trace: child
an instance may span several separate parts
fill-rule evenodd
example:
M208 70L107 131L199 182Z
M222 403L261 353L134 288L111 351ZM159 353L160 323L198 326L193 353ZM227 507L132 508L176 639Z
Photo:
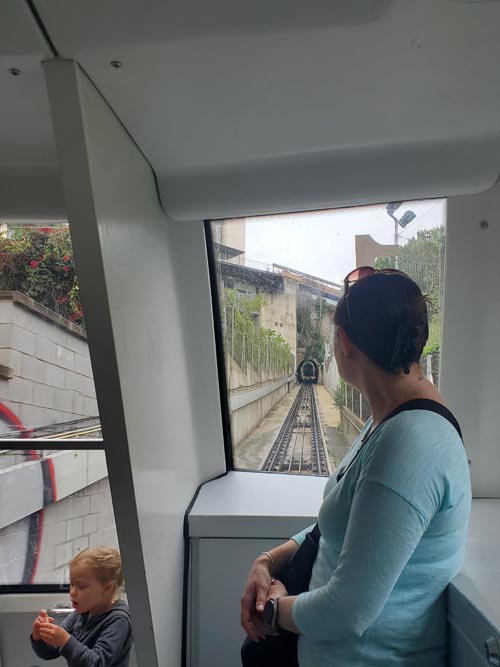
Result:
M125 602L119 599L118 595L123 585L122 565L119 553L114 549L106 547L97 547L83 550L70 562L70 598L75 611L68 616L60 626L55 625L53 619L48 616L46 611L42 610L34 622L31 638L33 649L39 657L49 660L62 656L67 660L69 667L128 667L132 640L132 634L129 610Z

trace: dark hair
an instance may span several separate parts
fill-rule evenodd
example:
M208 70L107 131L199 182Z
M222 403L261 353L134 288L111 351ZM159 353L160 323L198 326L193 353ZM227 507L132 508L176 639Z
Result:
M428 337L428 328L427 299L414 281L402 272L394 273L376 272L351 285L347 296L342 297L337 305L334 317L335 324L343 327L349 337L369 358L386 371L395 373L402 368L408 374L412 362L418 362ZM348 298L348 309L346 302Z

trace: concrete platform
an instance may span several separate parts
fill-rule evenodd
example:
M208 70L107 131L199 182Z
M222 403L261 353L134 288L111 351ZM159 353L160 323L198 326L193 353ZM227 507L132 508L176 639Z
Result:
M256 429L236 447L233 453L235 468L239 470L257 470L261 469L282 424L299 390L298 384L272 409ZM326 442L327 451L333 468L337 466L349 447L342 435L340 427L340 414L333 401L332 397L323 385L315 385L315 389L318 400L320 417Z

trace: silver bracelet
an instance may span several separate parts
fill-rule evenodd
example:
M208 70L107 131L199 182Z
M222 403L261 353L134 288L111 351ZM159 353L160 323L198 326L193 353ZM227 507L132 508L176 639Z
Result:
M266 556L270 559L272 566L273 572L270 574L275 574L276 572L276 568L274 560L270 553L266 551L265 551L260 554Z

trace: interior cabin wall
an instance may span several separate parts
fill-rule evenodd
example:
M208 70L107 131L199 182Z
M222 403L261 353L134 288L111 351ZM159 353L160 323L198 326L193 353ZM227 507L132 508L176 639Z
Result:
M225 471L218 391L214 390L218 382L203 224L199 222L180 225L170 222L160 205L152 169L103 98L74 62L57 60L45 63L47 81L68 213L79 274L119 538L124 561L128 595L131 605L138 662L147 666L180 664L182 629L183 516L198 484Z
M446 248L445 289L440 384L440 388L446 400L459 417L463 430L465 444L471 463L473 497L500 498L499 424L498 420L500 388L500 223L498 215L500 208L500 180L492 188L482 193L449 199Z

